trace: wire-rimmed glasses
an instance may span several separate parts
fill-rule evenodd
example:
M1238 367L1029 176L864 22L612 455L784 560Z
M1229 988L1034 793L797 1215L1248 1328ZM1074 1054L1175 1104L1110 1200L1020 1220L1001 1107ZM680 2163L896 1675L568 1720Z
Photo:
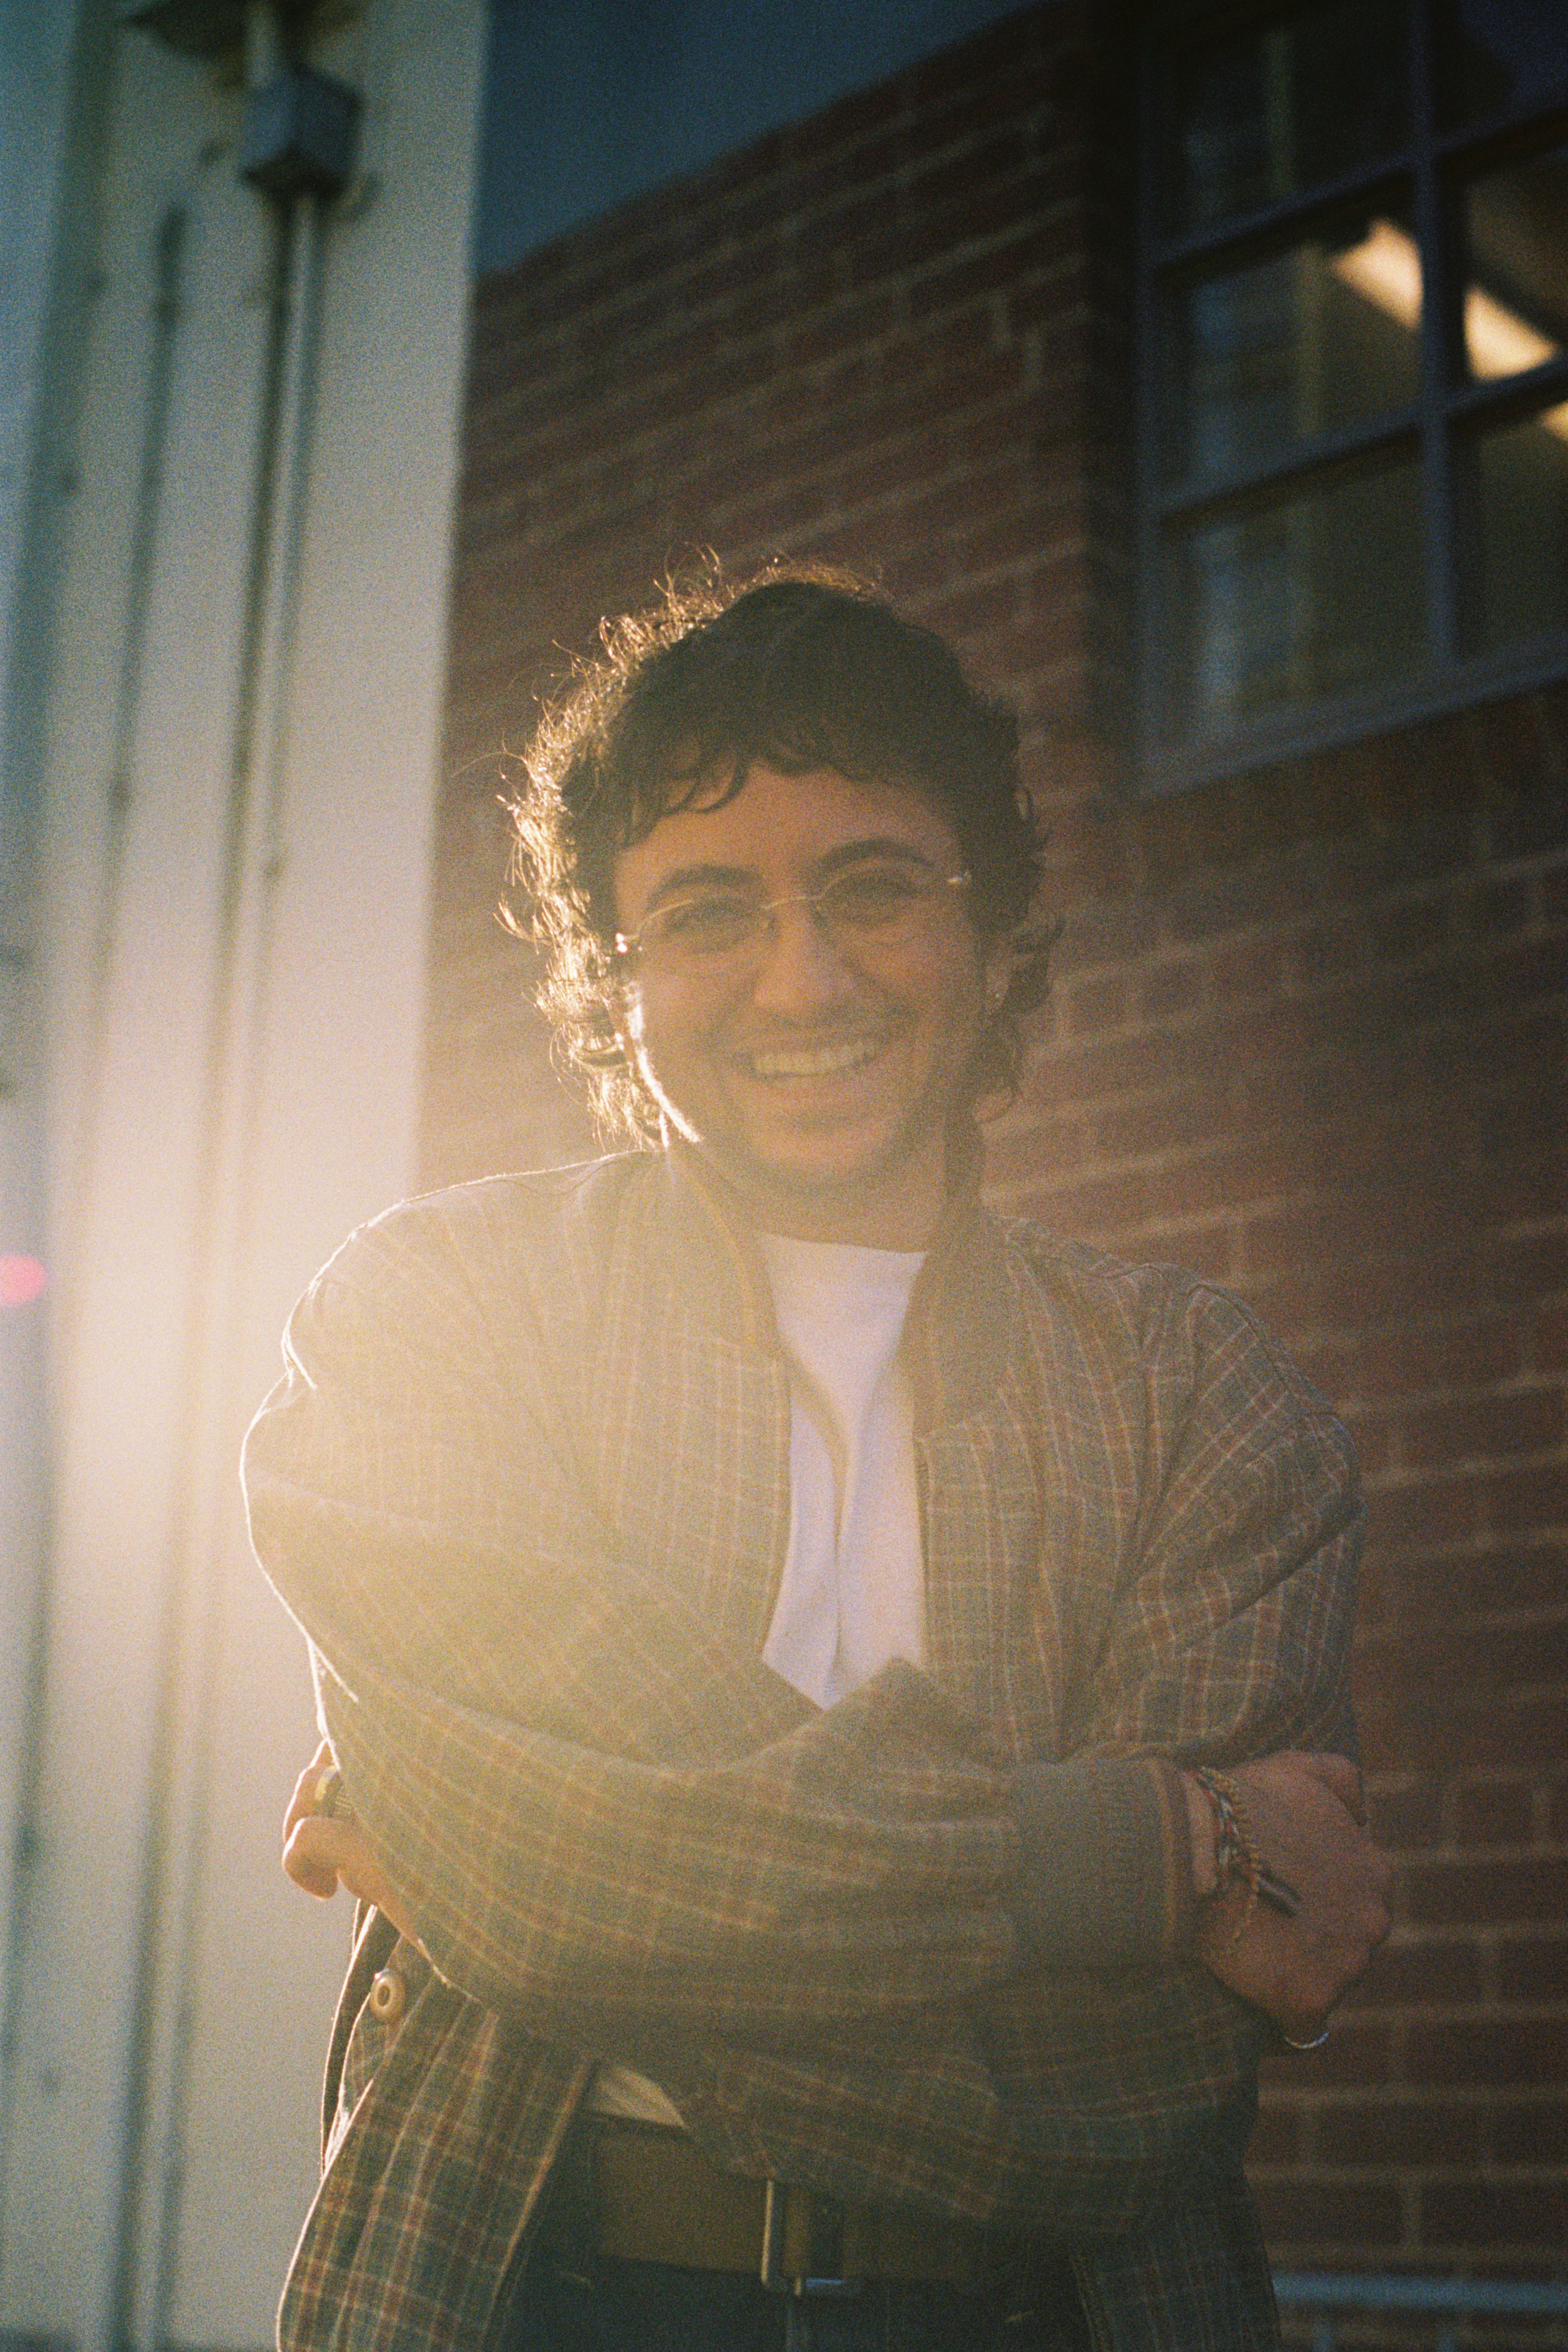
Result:
M921 933L952 893L970 885L968 871L942 875L919 861L888 859L864 862L834 874L817 888L766 898L739 884L709 887L655 908L634 932L616 934L616 951L631 963L688 977L729 978L761 962L776 938L779 911L796 904L808 908L818 932L845 955L894 949Z

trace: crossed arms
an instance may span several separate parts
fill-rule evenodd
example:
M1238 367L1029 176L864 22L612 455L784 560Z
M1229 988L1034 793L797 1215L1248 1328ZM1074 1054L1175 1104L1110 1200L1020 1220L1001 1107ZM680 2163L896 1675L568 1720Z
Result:
M361 1238L304 1303L290 1333L290 1374L253 1433L247 1475L258 1552L312 1641L321 1715L357 1815L353 1825L295 1819L290 1851L303 1878L345 1876L412 1934L453 1986L539 2036L654 2074L720 2160L853 2190L1062 2229L1113 2227L1242 2113L1263 2024L1203 1967L1151 1951L1138 1968L1085 1969L1068 1945L1023 1959L1016 1896L1021 1876L1051 1862L1025 1849L1014 1770L926 1676L897 1664L827 1715L816 1711L627 1558L595 1508L547 1346L498 1339L498 1303L471 1245L426 1222ZM1093 1755L1244 1756L1336 1737L1356 1519L1344 1463L1307 1400L1233 1309L1204 1300L1159 1340L1157 1378L1184 1391L1143 1468L1148 1507L1110 1599L1080 1746ZM1351 1867L1365 1843L1332 1793L1333 1768L1276 1761L1249 1784L1272 1859L1307 1895L1300 1931L1258 1917L1234 1951L1224 1908L1205 1922L1207 1957L1242 1991L1291 2019L1327 2005L1378 1933L1375 1874Z

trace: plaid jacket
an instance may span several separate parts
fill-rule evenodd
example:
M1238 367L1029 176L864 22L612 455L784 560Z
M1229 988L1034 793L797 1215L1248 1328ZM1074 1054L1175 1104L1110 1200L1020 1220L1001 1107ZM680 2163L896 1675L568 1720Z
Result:
M664 2084L699 2140L722 2166L1040 2231L1068 2243L1096 2345L1122 2352L1272 2345L1272 2289L1239 2167L1252 2111L1260 2021L1195 1966L1120 1971L1022 1967L1009 1897L1020 1867L1010 1768L1021 1759L1148 1752L1186 1760L1345 1742L1348 1629L1360 1503L1344 1434L1233 1298L1172 1268L1131 1268L955 1199L921 1275L907 1328L927 1558L928 1670L895 1664L825 1714L759 1663L788 1533L789 1392L757 1250L682 1154L488 1181L405 1205L353 1236L307 1293L289 1326L287 1374L250 1433L246 1476L258 1555L311 1643L321 1708L363 1825L412 1897L423 1948L399 1946L407 2009L389 2031L362 2003L391 1930L372 1914L338 2012L323 2176L283 2293L281 2346L480 2348L593 2062L623 2061Z

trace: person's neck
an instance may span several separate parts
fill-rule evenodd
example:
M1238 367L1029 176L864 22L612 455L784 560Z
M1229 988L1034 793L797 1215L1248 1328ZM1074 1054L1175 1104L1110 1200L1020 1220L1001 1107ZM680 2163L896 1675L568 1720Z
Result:
M925 1251L941 1215L946 1195L945 1172L940 1166L918 1171L902 1167L899 1181L865 1181L850 1186L799 1185L760 1181L752 1171L738 1171L713 1161L756 1231L792 1240L847 1244L900 1252Z

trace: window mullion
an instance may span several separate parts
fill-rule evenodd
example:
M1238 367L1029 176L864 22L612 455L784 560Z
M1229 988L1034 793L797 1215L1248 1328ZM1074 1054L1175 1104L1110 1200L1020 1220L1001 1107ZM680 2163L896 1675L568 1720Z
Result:
M1278 459L1268 459L1237 469L1222 481L1186 479L1152 492L1164 520L1199 520L1228 511L1244 512L1293 484L1308 487L1357 468L1357 461L1374 457L1380 450L1396 451L1418 444L1422 415L1419 405L1374 416L1369 423L1354 425Z
M1174 633L1169 625L1164 536L1160 511L1163 448L1168 427L1166 406L1170 394L1162 341L1163 278L1150 264L1160 229L1161 200L1155 159L1163 153L1162 87L1154 56L1145 44L1138 78L1139 149L1137 233L1142 259L1135 273L1134 366L1139 415L1136 439L1139 584L1137 673L1140 733L1145 746L1163 740L1169 726L1174 700Z
M1445 667L1457 657L1459 643L1457 548L1447 405L1453 331L1449 227L1436 159L1436 135L1438 117L1437 64L1432 0L1409 0L1411 97L1417 128L1414 216L1423 268L1420 387L1422 501L1426 553L1426 593L1431 661Z

